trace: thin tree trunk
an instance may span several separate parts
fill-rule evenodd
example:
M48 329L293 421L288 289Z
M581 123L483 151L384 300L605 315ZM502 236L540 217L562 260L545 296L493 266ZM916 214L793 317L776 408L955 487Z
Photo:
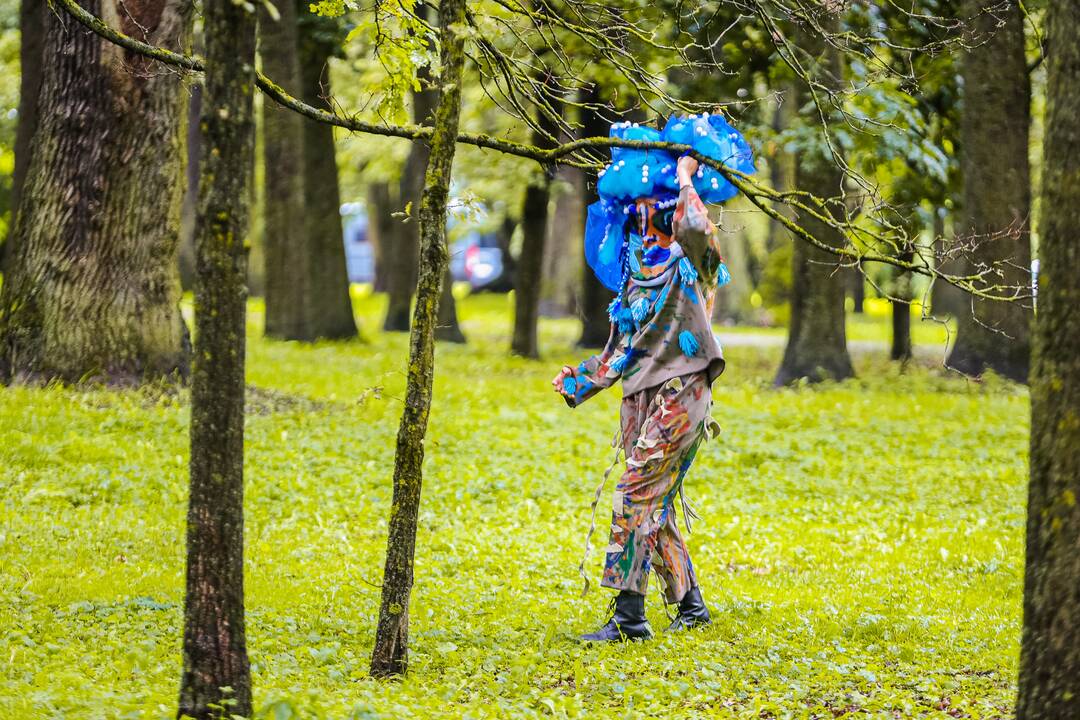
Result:
M575 223L548 221L545 241L539 312L541 316L566 317L575 311L575 300L581 288L580 275L580 265L584 262L582 228ZM552 211L553 218L560 219L580 217L585 191L582 173L579 168L563 167L557 170L551 193L556 195Z
M911 273L896 271L892 295L898 299L891 302L892 316L892 341L890 356L892 360L904 362L912 358L913 352L911 333L911 301L913 297L911 285ZM906 249L898 256L903 260L910 262L915 257L911 249Z
M1047 41L1054 49L1048 58L1046 128L1044 149L1040 233L1040 272L1031 384L1031 436L1023 632L1021 646L1017 720L1073 720L1080 716L1080 475L1080 273L1080 143L1080 46L1074 41L1080 34L1080 2L1070 0L1047 5Z
M84 380L126 383L186 372L185 332L178 306L180 291L177 264L179 212L183 181L182 141L187 94L174 74L161 72L152 61L120 49L56 13L43 9L42 80L37 104L38 124L32 143L0 305L0 378ZM133 5L119 0L84 0L83 7L95 14L113 17L121 30L175 50L183 50L189 41L192 21L191 4L182 0L154 0Z
M409 599L412 588L416 533L422 483L422 466L434 371L434 335L439 299L448 262L448 253L445 234L447 202L460 115L462 71L464 63L464 35L457 30L464 24L464 0L443 0L439 7L441 87L420 209L421 236L419 280L411 333L406 398L398 432L393 483L393 499L390 517L380 611L370 670L373 678L405 674L408 666Z
M250 169L254 161L255 14L232 0L203 0L206 55L200 197L197 224L197 279L195 295L195 358L192 380L190 440L190 489L187 522L187 563L183 645L183 667L177 715L207 720L223 715L215 706L227 705L224 716L250 717L252 711L250 673L245 634L243 563L243 462L246 287L246 252L243 241L248 229Z
M853 268L850 273L851 291L851 295L853 303L853 314L864 314L865 294L865 279L862 265L860 264Z
M774 381L775 385L785 385L804 378L812 382L827 379L842 379L853 376L854 372L846 346L844 273L837 265L835 257L825 251L796 240L793 249L793 266L791 316L787 343L781 365ZM797 187L823 198L834 198L842 189L843 175L834 158L823 151L802 153L795 172ZM804 32L808 52L818 58L819 67L811 70L821 83L834 88L840 84L842 68L837 50ZM801 224L822 242L839 245L844 242L843 237L826 224L805 216ZM843 213L843 205L838 201L831 204L831 212Z
M375 277L373 285L376 292L387 292L389 283L388 276L388 265L394 261L394 243L396 224L391 216L390 185L385 182L373 182L368 184L366 193L367 203L367 237L372 246L375 262Z
M460 344L466 343L466 338L461 329L456 310L456 300L453 295L453 280L448 266L444 276L438 310L438 314L435 332L435 340Z
M528 358L539 358L538 321L545 241L547 231L551 184L554 176L555 166L539 167L526 187L523 201L522 218L522 246L517 265L514 296L515 302L511 353ZM533 131L532 144L538 147L550 147L553 143L546 135L558 137L559 128L552 119L541 113L537 120L540 130ZM544 83L550 86L552 78L549 72L544 78Z
M20 38L20 79L18 115L14 153L15 157L12 179L9 230L0 251L0 271L4 271L6 258L11 254L17 215L22 191L29 166L32 149L32 139L38 123L38 100L42 77L43 45L43 10L46 4L38 0L21 0L19 20Z
M399 221L383 246L390 251L386 258L388 305L383 331L409 332L411 301L416 286L420 227L417 219L430 147L424 142L412 142L398 185L399 211L409 207L408 221ZM425 65L418 70L416 78L421 88L412 92L412 119L416 125L431 125L439 94ZM428 19L429 7L425 3L417 9L423 19Z
M408 331L412 296L417 283L417 272L419 236L418 208L422 191L424 174L428 163L429 148L425 142L412 142L399 183L398 199L401 211L410 206L408 222L400 221L383 246L389 250L386 260L388 295L388 307L383 330L388 331ZM425 69L417 73L423 89L412 94L412 111L414 123L418 125L430 124L438 100L438 91L431 86L431 81Z
M309 281L310 334L314 337L337 339L355 337L357 330L351 303L340 210L341 205L333 126L305 119L303 123L304 173L304 219L309 247ZM303 100L316 107L331 108L326 100L330 95L329 60L338 46L332 41L336 36L337 20L313 16L308 9L311 0L298 0L300 38L299 45Z
M963 217L957 236L976 245L971 257L975 264L995 264L1008 259L1010 267L1004 268L1004 276L992 281L1023 285L1030 283L1030 175L1028 153L1030 82L1026 63L1023 13L1018 0L1001 3L992 12L984 11L984 0L967 0L966 9L981 42L963 58L964 110L961 125L961 166L963 178ZM1029 367L1031 310L1025 303L1001 303L965 298L959 314L956 342L948 359L948 365L967 374L978 375L988 368L1017 381L1026 381Z
M181 210L180 237L178 254L181 285L184 290L193 289L195 278L195 229L198 207L199 179L200 172L199 161L201 153L201 132L199 121L202 111L202 82L199 78L192 81L188 111L188 119L185 154L187 160L184 193Z
M271 102L263 102L265 300L266 304L265 332L269 336L287 340L311 340L315 338L310 324L311 310L309 303L309 241L304 214L304 118ZM265 9L259 10L259 46L263 72L293 95L301 95L301 79L298 54L298 36L295 0L273 0L281 18L273 20Z
M608 339L610 328L607 307L613 296L597 279L587 263L582 263L583 286L579 311L582 321L582 332L577 342L578 347L589 348L602 347ZM609 126L607 122L594 108L603 102L601 87L596 83L591 83L585 91L584 106L582 110L580 137L603 137L609 134ZM587 198L582 205L581 224L583 229L587 220L588 206L597 199L596 190L597 176L595 172L585 171L585 182Z

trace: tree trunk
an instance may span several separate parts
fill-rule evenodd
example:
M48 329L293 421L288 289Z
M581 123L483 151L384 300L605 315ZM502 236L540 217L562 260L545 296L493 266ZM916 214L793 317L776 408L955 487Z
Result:
M583 285L579 313L582 319L582 332L577 342L578 347L589 348L602 348L607 341L610 330L610 323L607 312L607 307L612 298L612 293L600 283L587 263L582 263ZM580 137L606 137L610 130L608 123L594 108L603 102L601 87L596 83L591 83L585 91L584 106L582 110ZM588 206L597 199L596 192L597 174L591 171L585 171L585 185L587 189L587 200L582 204L581 225L583 229L587 218Z
M333 126L305 119L303 123L304 173L304 218L309 251L309 281L310 334L314 337L336 339L355 337L357 333L350 296L340 211L341 205ZM303 92L302 99L311 105L329 110L330 83L328 62L338 46L334 41L338 20L313 16L308 9L311 0L299 0L300 32L299 50Z
M6 258L10 255L22 190L24 186L32 150L32 139L38 123L38 100L42 77L43 57L43 9L46 5L38 0L21 0L19 21L20 37L20 79L18 115L14 153L15 157L11 190L9 230L0 251L0 271L4 271Z
M1072 0L1047 5L1047 42L1054 49L1047 60L1047 98L1040 229L1040 272L1031 384L1031 435L1024 610L1017 708L1017 720L1072 720L1080 716L1080 504L1080 325L1080 234L1080 68L1080 46L1074 40L1080 33L1080 2Z
M444 275L438 309L438 314L435 332L435 339L441 341L462 344L466 343L466 338L461 329L456 310L456 300L453 295L453 280L448 266Z
M864 314L865 294L865 278L861 264L851 270L851 295L853 303L853 314Z
M265 331L268 336L286 340L311 340L315 338L310 324L311 310L309 303L309 241L304 214L304 117L271 102L263 102L264 187ZM302 95L295 0L273 0L280 15L280 20L273 20L265 9L259 11L259 45L263 72L291 94Z
M459 124L462 72L464 61L464 35L457 30L464 25L464 0L443 0L439 7L441 76L439 80L442 90L436 110L430 157L426 172L420 210L421 235L419 280L411 333L406 398L397 437L392 502L379 618L370 670L373 678L405 674L408 664L409 601L412 585L416 533L422 483L422 466L434 371L434 335L439 299L448 262L448 253L445 234L447 201Z
M547 234L545 239L539 312L541 316L564 317L573 314L576 309L575 300L581 289L580 270L584 262L582 228L573 223L551 221L547 223ZM554 218L578 218L582 212L581 206L585 199L585 182L580 168L562 167L557 170L551 193L555 195L552 213Z
M366 195L366 206L368 222L367 229L367 237L372 246L375 265L375 277L373 285L375 292L388 292L388 264L394 261L394 240L396 229L394 220L391 215L390 185L385 182L373 182L368 184Z
M428 163L429 149L426 143L417 141L411 144L399 184L398 201L402 212L408 204L410 209L408 221L397 221L394 230L382 247L390 251L386 256L388 295L388 307L384 325L384 331L408 331L411 301L417 281L417 271L419 236L418 208L423 186L424 173ZM432 88L426 68L417 73L423 89L412 94L413 122L418 125L430 124L438 97L438 91Z
M786 385L804 378L812 382L852 377L854 373L846 347L845 304L845 274L837 265L836 257L805 242L794 239L791 315L786 349L774 385ZM843 175L834 158L830 157L826 149L802 153L795 171L795 180L799 189L823 198L834 198L842 189ZM822 84L836 88L841 82L841 65L837 50L804 32L808 53L818 59L819 67L811 70ZM839 246L845 242L841 234L826 224L809 217L801 217L801 223L817 240ZM830 203L831 212L838 214L844 211L842 201ZM806 95L797 102L802 105Z
M897 280L899 286L895 291L897 298L909 300L905 302L895 300L891 302L892 316L892 343L890 351L890 359L903 362L911 359L913 352L911 328L910 281L910 274L904 271Z
M911 333L911 303L913 299L912 278L911 273L893 268L893 285L891 295L897 299L891 302L892 318L892 343L890 354L891 360L905 362L911 359L913 352ZM914 259L914 247L908 243L898 255L899 259L910 262ZM920 230L916 225L909 225L905 230L913 243Z
M187 522L187 563L183 645L183 664L178 715L204 720L226 716L250 717L252 710L250 673L245 634L243 563L243 462L246 287L246 251L243 241L248 230L250 174L254 159L255 14L231 0L203 0L206 44L201 179L196 239L197 277L195 296L195 359L192 378L190 439L190 489ZM227 704L224 714L216 708Z
M517 265L514 299L514 318L511 350L513 354L529 358L539 358L537 331L544 253L544 245L547 231L551 184L554 177L555 167L550 165L538 168L525 189L522 213L522 246ZM549 147L553 144L544 133L557 137L559 130L555 122L541 113L536 122L543 131L533 130L532 144L537 147ZM553 79L549 73L544 75L544 83L550 85Z
M126 383L186 372L185 331L178 305L180 291L177 264L179 209L183 183L182 135L187 95L174 73L163 73L147 59L124 51L54 12L43 10L42 78L38 102L38 126L33 139L0 306L0 378L83 380ZM155 0L132 5L121 0L85 0L87 11L113 18L121 30L174 50L182 50L191 36L191 4L182 0Z
M957 234L962 240L975 243L970 267L1009 260L1003 276L992 281L1025 286L1030 283L1030 246L1029 219L1031 206L1028 146L1030 84L1025 55L1024 19L1019 0L1008 0L991 12L983 11L984 0L968 0L966 10L981 42L963 57L964 110L961 123L961 167L963 179L963 214ZM988 368L1017 381L1026 381L1029 369L1031 312L1029 303L995 302L966 298L959 313L956 342L947 363L963 373L978 375Z
M200 168L199 163L201 152L201 131L199 121L202 111L202 82L200 77L192 81L189 100L185 155L187 160L184 195L182 199L179 250L179 269L182 288L188 290L194 287L195 277L195 226L197 218Z

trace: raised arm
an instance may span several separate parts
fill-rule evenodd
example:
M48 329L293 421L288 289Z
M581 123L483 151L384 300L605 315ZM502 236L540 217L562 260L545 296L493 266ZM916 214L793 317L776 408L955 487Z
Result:
M719 231L709 218L707 209L693 186L692 178L698 167L698 162L690 156L685 156L679 159L677 172L680 188L673 224L673 236L692 263L702 281L708 285L717 285L718 271L723 262L720 250Z

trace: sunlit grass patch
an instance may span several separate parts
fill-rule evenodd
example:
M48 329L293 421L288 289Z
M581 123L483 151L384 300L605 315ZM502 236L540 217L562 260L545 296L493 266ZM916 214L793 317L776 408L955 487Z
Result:
M375 683L365 676L377 612L394 444L403 391L407 335L379 333L383 298L365 294L355 304L366 340L306 345L249 338L247 466L247 608L257 707L329 717L656 717L1003 717L1011 714L1019 630L1028 405L1026 391L1003 381L978 384L917 363L902 372L875 352L856 354L857 380L811 388L771 390L779 347L730 347L728 370L715 385L715 416L725 431L699 454L687 491L702 516L688 542L716 622L699 632L625 646L581 647L573 637L605 620L606 591L580 599L579 564L592 493L606 464L619 401L616 389L571 412L551 393L549 380L559 365L579 358L574 320L542 322L543 363L508 357L510 300L501 294L465 298L458 307L469 345L440 345L412 608L412 672L398 683ZM7 718L172 717L179 678L188 410L186 393L49 388L0 390L0 659L0 716ZM652 595L648 610L655 630L667 624L660 601ZM596 580L601 562L594 551L589 570ZM597 524L606 527L606 499Z

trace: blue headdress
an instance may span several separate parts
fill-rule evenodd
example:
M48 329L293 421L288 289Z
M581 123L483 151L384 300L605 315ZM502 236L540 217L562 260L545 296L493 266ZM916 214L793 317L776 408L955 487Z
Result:
M619 292L625 284L629 238L623 228L631 209L627 205L639 198L653 198L663 203L673 202L679 190L676 174L677 157L668 151L612 147L612 162L601 171L597 187L600 200L589 206L584 240L586 260L599 280L612 291ZM672 117L662 131L625 122L611 126L610 136L620 139L685 144L732 169L748 174L755 172L752 151L742 135L720 116L706 113L687 117ZM719 171L701 164L694 179L694 187L704 202L721 203L734 197L738 191Z

